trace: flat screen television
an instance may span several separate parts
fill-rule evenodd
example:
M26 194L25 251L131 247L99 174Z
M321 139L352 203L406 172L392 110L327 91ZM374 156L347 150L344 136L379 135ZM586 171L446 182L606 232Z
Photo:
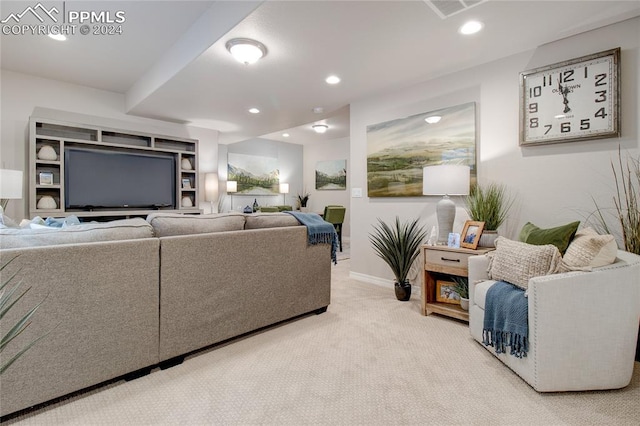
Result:
M176 208L176 160L174 154L119 152L70 147L64 150L64 175L65 205L66 209L81 209L85 210L127 208Z

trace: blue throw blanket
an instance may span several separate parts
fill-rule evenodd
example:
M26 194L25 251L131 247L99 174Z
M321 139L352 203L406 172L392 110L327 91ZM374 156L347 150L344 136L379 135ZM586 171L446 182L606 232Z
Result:
M495 348L496 353L506 353L506 346L511 346L510 354L520 358L526 357L528 349L528 305L524 290L506 282L498 281L487 291L485 303L485 311L483 329L483 344Z
M324 221L320 215L313 213L304 213L292 211L286 211L284 212L290 214L296 218L298 222L307 227L308 239L308 244L320 244L322 243L331 244L331 259L335 265L337 262L337 233L332 223Z

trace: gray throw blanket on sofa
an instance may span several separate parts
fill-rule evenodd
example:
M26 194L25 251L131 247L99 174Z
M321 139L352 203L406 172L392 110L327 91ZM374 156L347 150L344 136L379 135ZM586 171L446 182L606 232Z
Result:
M491 346L495 348L496 353L506 353L506 346L510 346L510 354L520 358L526 357L528 349L528 301L524 290L506 282L498 281L487 291L485 302L485 311L483 329L483 343L487 346Z
M313 213L306 213L291 211L286 211L284 212L290 214L296 218L298 222L307 227L308 239L308 244L320 244L322 243L331 244L331 259L335 265L337 262L337 233L332 223L324 221L320 215Z

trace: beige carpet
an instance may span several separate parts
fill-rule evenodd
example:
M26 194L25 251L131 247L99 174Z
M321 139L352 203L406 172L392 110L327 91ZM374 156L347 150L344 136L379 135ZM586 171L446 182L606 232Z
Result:
M470 338L466 324L434 315L423 318L419 313L419 300L415 296L407 303L396 301L392 290L348 279L349 261L344 260L334 267L332 303L326 314L309 316L189 358L182 365L128 382L119 382L12 420L7 424L124 425L314 425L382 425L405 424L441 425L640 425L640 363L636 363L632 385L622 390L579 393L539 394Z

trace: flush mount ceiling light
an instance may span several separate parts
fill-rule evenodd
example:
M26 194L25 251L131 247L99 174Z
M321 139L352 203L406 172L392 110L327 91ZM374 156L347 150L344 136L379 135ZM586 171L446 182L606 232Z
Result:
M49 33L48 36L53 39L59 41L64 41L68 38L65 35L61 34L55 34Z
M425 120L427 123L432 124L438 123L441 119L441 116L428 116L430 117L426 117Z
M325 133L328 129L328 125L324 124L314 124L316 125L312 125L313 130L317 133L321 134Z
M341 80L338 76L334 75L329 75L325 80L327 84L333 85L338 84Z
M250 108L248 111L253 114L257 114L261 112L260 111L258 108Z
M481 22L477 21L468 21L460 27L458 31L462 34L465 35L469 35L474 34L478 32L483 28L483 24Z
M290 134L288 133L283 133L282 136L286 138L290 136Z
M256 62L267 54L267 49L263 44L257 41L245 38L237 38L229 40L226 44L226 48L236 60L247 65L252 64Z

